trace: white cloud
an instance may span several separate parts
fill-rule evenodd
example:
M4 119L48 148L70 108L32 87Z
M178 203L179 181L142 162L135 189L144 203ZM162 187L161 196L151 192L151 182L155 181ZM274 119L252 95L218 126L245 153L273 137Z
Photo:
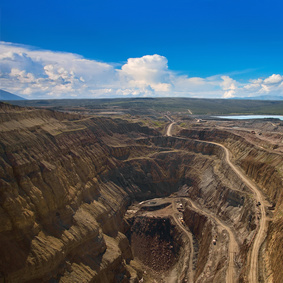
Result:
M0 55L1 71L0 76L1 88L29 98L60 97L66 97L73 96L75 91L79 97L95 96L95 92L88 91L90 90L100 89L103 84L111 84L115 76L115 70L112 65L91 60L85 59L78 55L70 53L55 52L43 50L36 50L31 47L2 42L0 43Z
M260 90L261 86L261 84L257 83L251 83L253 84L248 84L243 87L243 89L251 92L256 92Z
M275 84L279 83L283 81L283 76L282 76L278 74L274 74L264 80L264 84Z
M136 81L141 81L147 83L155 83L162 82L167 79L168 75L168 71L167 60L164 56L156 55L147 55L140 58L129 58L126 64L122 66L121 73Z
M235 97L235 95L236 91L231 89L226 91L225 92L223 96L223 98L231 98Z
M222 81L223 79L222 86L224 90L235 90L236 88L236 81L231 78L228 76L221 76Z
M130 87L134 88L138 88L146 92L149 88L157 92L167 92L171 90L170 73L168 70L167 60L164 56L156 55L147 55L140 58L129 58L126 64L124 64L119 72L121 81L125 83Z
M255 84L259 84L263 83L263 79L259 78L258 79L250 80L251 83Z
M28 98L65 98L69 97L84 98L100 97L161 96L203 97L212 98L229 98L237 96L255 96L264 94L283 95L283 77L279 74L274 74L266 78L251 80L247 83L240 83L226 75L217 75L205 78L180 75L168 68L168 61L166 57L157 54L144 56L139 58L129 58L125 64L119 67L106 63L86 59L79 55L71 53L57 52L46 50L38 50L33 47L10 43L0 42L0 84L3 89Z
M223 98L233 98L235 96L237 87L236 86L237 82L228 76L221 76L221 78L223 81L221 85L222 85L223 90L225 90L224 95L223 93Z
M249 83L244 85L239 91L240 91L240 96L247 96L254 97L262 95L278 96L282 96L283 94L283 76L282 76L278 74L274 74L264 79L260 78L258 79L252 80L251 79Z

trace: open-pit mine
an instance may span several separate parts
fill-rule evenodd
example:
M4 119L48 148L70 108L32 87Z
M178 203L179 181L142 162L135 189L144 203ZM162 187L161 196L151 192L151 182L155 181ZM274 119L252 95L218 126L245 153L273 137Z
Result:
M169 282L283 282L283 184L283 121L276 119L246 120L241 121L193 115L193 108L185 114L167 111L145 116L126 113L124 108L98 113L66 109L49 109L17 106L0 102L0 282Z

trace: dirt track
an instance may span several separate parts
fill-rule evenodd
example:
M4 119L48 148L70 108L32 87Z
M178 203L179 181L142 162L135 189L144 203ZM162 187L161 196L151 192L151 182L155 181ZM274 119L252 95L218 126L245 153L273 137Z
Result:
M172 122L168 127L167 129L166 136L172 136L172 134L171 133L173 124L175 124L175 122Z
M221 147L225 153L225 159L228 164L232 169L253 192L255 197L256 202L261 202L260 208L261 216L259 224L259 228L254 240L253 246L250 255L250 262L248 278L248 282L258 282L258 263L259 251L262 243L266 235L267 227L267 219L264 204L265 200L260 191L254 183L238 168L231 162L229 150L221 144L213 142L205 141L200 141L202 142L214 144ZM228 226L218 220L223 227L228 231L230 237L229 250L229 266L227 272L226 282L234 282L233 278L234 262L234 254L237 249L237 244L235 240L234 235ZM171 137L171 129L174 123L173 121L168 127L166 135ZM218 218L213 217L217 221Z
M228 255L229 261L226 276L226 282L231 283L235 282L235 281L234 277L235 273L234 255L239 252L238 251L238 245L235 239L235 237L232 231L229 226L228 226L214 215L212 213L206 212L201 209L198 207L190 200L193 208L197 210L200 210L201 212L209 217L211 217L221 226L228 232L229 236L229 242ZM223 145L211 142L209 142L215 144L222 147L225 151L226 155L226 160L227 162L238 175L241 174L239 170L230 162L230 157L228 149L226 149ZM177 222L182 229L190 238L190 242L192 243L192 239L191 235L183 226L178 219L174 216L175 221ZM172 127L175 122L172 122L169 126L166 135L168 136L172 136L171 131ZM192 265L192 256L190 259L190 274L193 274L191 269ZM173 204L174 210L176 209L176 205L174 201ZM191 282L193 282L191 276L190 278Z
M225 154L225 159L228 164L232 169L253 192L255 197L256 202L261 202L260 208L261 216L259 224L259 228L254 240L253 246L250 255L250 262L248 278L248 282L252 283L254 282L258 282L258 265L259 251L262 243L266 235L267 227L267 219L264 204L265 200L260 191L254 183L238 168L231 162L229 150L221 144L213 142L205 141L200 140L200 142L210 143L219 146L224 150ZM233 278L234 260L234 254L237 244L235 240L234 235L228 226L223 223L219 220L210 214L219 223L228 231L230 237L229 250L229 264L227 272L226 282L234 282ZM172 127L175 122L172 122L168 127L166 135L168 136L172 136L171 131Z
M250 262L248 278L248 282L258 282L258 263L259 251L262 243L266 235L267 225L267 219L265 210L264 205L265 200L261 193L255 184L238 168L231 162L230 157L230 153L228 149L223 145L218 143L205 141L200 141L203 142L210 143L219 146L224 149L226 161L233 170L251 190L254 194L256 202L261 202L260 208L261 214L261 218L259 224L259 228L255 238L250 256Z
M181 229L186 235L189 239L190 245L189 262L189 282L193 282L194 275L193 268L193 254L194 250L193 245L193 239L192 234L185 229L185 228L182 224L180 220L176 215L178 214L174 212L173 217L175 221ZM174 211L178 212L176 205L176 201L174 200L172 201L173 209Z
M248 282L258 282L258 264L259 250L262 243L266 235L267 225L267 219L265 210L264 205L265 200L261 193L255 184L239 169L231 163L230 157L230 153L227 148L218 143L208 142L219 146L225 150L226 160L229 165L234 171L242 180L253 192L255 197L256 202L261 202L260 208L261 214L261 218L259 224L259 228L255 238L254 242L250 256L250 265L249 269Z
M200 208L191 200L190 201L190 202L192 206L195 210L201 211L201 213L209 217L209 218L213 218L220 226L228 232L229 236L228 259L229 258L227 271L226 276L226 282L232 283L236 282L234 276L235 272L234 255L239 252L237 241L236 243L235 237L232 231L229 226L224 223L223 221L219 220L216 216L209 212L206 212Z

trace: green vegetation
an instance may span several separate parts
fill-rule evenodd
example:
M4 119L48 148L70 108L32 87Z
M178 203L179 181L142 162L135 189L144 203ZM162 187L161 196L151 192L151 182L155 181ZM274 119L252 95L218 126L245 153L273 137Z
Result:
M75 111L89 110L89 114L94 113L95 115L99 111L117 111L133 115L148 115L166 112L188 114L188 108L195 115L209 115L250 114L258 114L283 115L283 101L270 101L264 100L260 101L254 100L238 100L216 99L175 98L120 98L118 99L80 99L54 100L36 100L14 101L11 103L23 106L41 107L64 111L70 110Z
M153 121L153 123L156 127L160 127L164 125L165 124L160 121Z

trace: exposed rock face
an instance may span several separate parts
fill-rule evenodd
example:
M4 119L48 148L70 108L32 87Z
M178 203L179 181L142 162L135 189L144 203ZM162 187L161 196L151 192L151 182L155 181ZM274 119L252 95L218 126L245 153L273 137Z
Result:
M267 235L264 257L264 265L266 279L269 282L280 282L283 275L283 270L279 259L283 257L282 234L283 220L282 222L283 202L283 155L268 148L268 144L266 145L267 149L260 145L256 145L239 135L234 131L221 131L216 129L212 130L206 129L199 129L197 130L183 130L180 132L181 136L189 137L196 139L220 142L226 146L232 153L236 163L242 167L243 171L255 181L270 202L275 208L272 220Z
M215 232L215 228L213 224L207 217L196 212L192 210L187 206L184 215L184 219L186 223L190 229L196 237L199 243L199 249L197 266L196 273L194 278L196 282L205 282L209 281L213 282L213 277L217 276L216 271L207 267L209 266L208 262L210 256L210 261L214 257L215 262L217 259L214 254L206 252L211 249L210 246L212 246L212 239ZM206 281L201 275L206 268L210 269L206 271ZM224 247L224 249L228 247ZM214 266L218 266L217 264Z
M1 156L0 163L0 197L1 201L0 214L1 227L0 246L1 257L0 264L1 276L8 282L21 282L37 279L46 280L52 277L65 281L72 282L85 278L90 281L112 282L115 276L130 277L126 270L124 260L129 260L131 256L127 242L119 232L122 224L123 215L131 195L135 194L135 189L124 190L105 176L121 164L120 160L134 152L137 156L148 149L139 145L132 151L125 147L128 139L150 134L157 135L152 130L118 120L96 119L81 119L81 117L43 110L23 109L1 104L0 147ZM119 139L118 147L113 147L106 141L111 139L113 143ZM123 138L120 133L127 133Z
M123 234L123 217L128 204L134 199L141 199L169 195L185 183L190 184L194 181L188 171L193 171L193 163L198 162L200 167L205 160L198 160L194 153L175 152L170 150L171 139L162 138L145 142L148 136L157 137L158 133L148 128L120 120L82 117L44 110L24 109L1 104L0 146L1 156L0 178L1 186L1 259L0 266L2 277L8 282L22 282L34 280L47 281L52 278L64 282L73 282L82 280L100 282L126 281L133 280L137 276L128 265L132 257L128 243Z
M202 129L203 130L184 130L180 132L181 136L184 136L196 139L219 142L225 144L233 154L233 156L238 164L242 167L246 174L250 176L261 188L264 193L269 197L270 201L281 205L278 201L282 196L282 190L283 182L282 184L283 155L267 150L262 147L252 144L244 138L236 133L227 131Z
M6 282L45 282L52 280L59 282L137 282L141 277L140 272L131 262L140 247L131 248L129 241L125 235L130 232L123 219L128 206L132 201L167 196L182 188L186 191L186 195L198 204L212 212L224 221L229 222L234 229L242 253L237 263L240 270L245 263L247 247L255 233L258 221L255 216L257 209L249 195L248 189L223 160L223 151L215 145L177 137L164 137L152 129L118 119L93 118L50 111L16 107L0 103L0 278ZM272 201L277 202L275 214L278 215L270 229L267 246L268 261L273 264L273 273L280 274L279 267L275 260L277 253L272 250L281 248L278 226L282 225L280 214L283 206L279 169L281 165L281 156L263 150L255 151L253 146L234 133L203 130L182 132L182 136L196 139L221 141L233 152L234 158L251 177L255 179ZM218 282L224 278L226 258L217 258L216 269L210 265L214 253L207 254L207 250L211 250L212 237L216 234L222 235L213 222L186 206L184 220L195 236L199 246L195 279L199 282L205 281ZM167 265L163 264L165 269L170 268L182 252L180 247L187 239L181 239L179 230L173 238L171 223L155 221L139 227L142 221L136 220L132 227L132 240L146 244L148 239L143 237L152 228L165 233L147 235L168 254ZM267 172L269 178L275 180L266 188L267 178L263 172ZM153 258L144 257L144 262L150 266L153 262ZM228 249L223 235L223 254ZM183 266L177 262L178 269L183 270ZM162 270L157 265L156 270Z
M174 229L171 225L169 219L147 218L144 217L140 218L136 218L132 220L133 222L131 226L131 244L134 256L138 258L146 265L152 268L156 271L166 272L172 267L176 260L178 252L179 247L175 244L174 237Z

